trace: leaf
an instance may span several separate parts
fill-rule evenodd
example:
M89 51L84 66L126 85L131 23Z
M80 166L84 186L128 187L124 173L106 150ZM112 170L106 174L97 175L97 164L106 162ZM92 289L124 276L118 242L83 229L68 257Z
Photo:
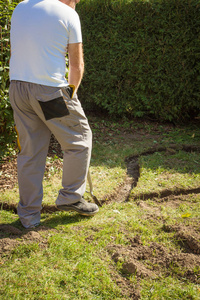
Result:
M189 218L191 215L191 213L187 213L180 216L183 218Z

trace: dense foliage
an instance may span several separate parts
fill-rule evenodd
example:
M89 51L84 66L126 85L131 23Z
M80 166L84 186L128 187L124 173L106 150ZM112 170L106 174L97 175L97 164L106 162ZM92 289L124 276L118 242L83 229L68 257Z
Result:
M4 1L0 1L0 12L1 10L0 19L0 152L3 147L3 152L7 152L9 146L13 139L14 134L13 127L13 120L12 111L10 106L8 94L9 84L9 66L10 50L9 39L10 21L10 17L12 13L13 9L16 5L17 2L13 2L6 0L2 0Z
M79 90L79 96L86 110L93 110L97 111L103 109L111 115L119 116L128 115L134 117L143 117L150 116L160 120L181 121L199 116L200 107L200 0L81 0L77 8L82 25L86 69L82 84ZM8 147L13 137L13 117L8 97L9 79L9 59L10 55L9 38L9 27L10 19L13 9L20 0L13 1L9 0L0 0L0 33L1 37L0 44L0 145Z
M94 104L105 109L111 114L123 115L128 112L132 116L140 117L149 115L160 120L181 121L197 116L200 110L200 1L194 0L151 0L147 1L135 0L119 0L115 1L109 0L82 0L78 7L81 19L83 32L86 67L86 73L79 94L89 109Z

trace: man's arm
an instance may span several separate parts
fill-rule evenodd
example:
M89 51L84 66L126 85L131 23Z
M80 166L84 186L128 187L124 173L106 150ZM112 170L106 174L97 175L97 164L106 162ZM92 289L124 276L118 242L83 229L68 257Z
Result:
M84 65L83 50L82 43L74 43L68 45L68 50L69 68L68 79L68 83L75 86L76 89L75 90L77 91L82 79L84 71Z

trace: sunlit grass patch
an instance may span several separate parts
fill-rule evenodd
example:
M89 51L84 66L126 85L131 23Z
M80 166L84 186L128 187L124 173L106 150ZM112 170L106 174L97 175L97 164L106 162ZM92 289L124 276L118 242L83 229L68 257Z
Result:
M18 216L11 211L1 210L0 213L0 224L12 224L14 222L18 221Z
M1 202L7 202L9 204L13 203L17 203L19 200L19 190L17 185L16 187L11 190L6 190L1 192Z
M24 299L24 297L28 299L57 299L117 299L122 297L122 293L112 278L109 268L109 259L106 263L105 254L101 260L101 256L96 255L95 247L86 242L83 235L77 235L68 232L67 236L61 233L53 235L49 240L47 249L41 250L33 244L17 247L10 258L1 268L1 289L0 294L4 295L4 299L14 299L17 293L19 299ZM16 254L19 249L24 250L16 260ZM9 266L9 272L6 271Z
M126 174L126 170L123 168L119 167L115 167L109 168L105 165L94 167L92 165L90 169L92 181L93 182L94 190L95 195L98 195L99 198L102 198L105 194L109 194L110 193L121 183L122 183ZM87 191L89 191L89 187L87 182Z
M155 153L152 155L140 157L139 163L140 165L140 176L139 181L137 187L133 189L132 194L133 195L144 193L156 192L160 192L167 189L170 190L180 189L195 188L199 186L200 180L200 170L199 157L197 153L186 153L181 151L176 154L172 155L168 155L162 152Z
M163 299L164 300L179 299L183 300L190 299L195 300L199 299L199 295L200 295L199 289L197 285L195 286L192 284L186 282L184 283L172 277L169 277L165 278L161 278L158 280L143 280L141 281L142 291L141 295L143 300L152 299L159 300Z
M167 170L159 168L159 169L153 171L150 169L144 167L140 169L140 177L136 188L133 189L131 194L134 195L143 193L158 192L158 193L165 189L172 190L172 191L178 189L184 188L185 189L190 188L194 188L199 186L200 178L200 174L187 174L189 173L184 174L177 172L172 173Z
M129 156L138 155L159 142L164 143L172 142L178 144L200 140L197 131L171 128L169 132L162 126L157 127L154 133L155 125L138 124L133 127L133 123L124 125L124 129L130 129L135 131L126 138L122 126L111 122L106 123L106 132L100 133L104 127L99 121L94 128L100 136L95 139L90 169L95 195L100 199L106 195L111 197L111 201L99 208L99 213L92 217L82 216L75 212L61 212L41 213L41 225L33 233L33 239L26 235L27 231L22 226L17 215L10 211L0 210L0 223L19 229L20 234L13 234L14 230L0 233L1 268L0 277L0 298L7 300L52 299L60 300L67 299L110 300L117 299L131 299L138 286L139 293L142 299L198 299L199 293L196 281L199 275L199 269L196 263L192 267L183 260L183 255L188 255L195 259L199 256L194 251L198 250L200 202L199 194L173 195L173 191L180 189L186 189L199 188L200 177L199 155L198 151L190 153L173 149L139 157L139 162L141 174L137 185L133 190L128 202L116 202L115 198L111 196L115 189L122 187L126 173L125 157ZM54 205L60 188L62 188L62 160L56 157L47 159L47 166L43 182L44 192L43 204ZM158 276L152 277L145 277L123 272L123 263L127 260L131 263L131 253L141 253L142 249L145 256L139 256L137 262L153 272L154 266ZM1 202L15 203L19 202L18 187L13 189L1 192ZM172 192L167 197L147 196L154 192L158 194L164 191ZM121 251L123 258L116 263L113 258L112 254ZM189 241L194 241L195 248L187 248ZM170 258L172 260L169 266L161 264ZM85 193L86 200L93 201L88 193ZM179 254L176 265L172 259ZM39 240L34 239L34 234L39 235ZM85 190L89 191L88 182ZM106 133L110 134L104 141ZM179 261L185 265L180 266ZM146 193L147 197L141 197ZM181 229L185 235L181 235ZM112 246L115 252L111 252ZM158 258L154 264L154 258ZM190 274L194 275L191 280ZM140 132L135 135L136 130Z

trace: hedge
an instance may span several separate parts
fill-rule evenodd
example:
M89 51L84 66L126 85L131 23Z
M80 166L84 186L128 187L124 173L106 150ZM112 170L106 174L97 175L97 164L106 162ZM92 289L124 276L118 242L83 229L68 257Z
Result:
M86 70L80 90L79 95L87 109L94 108L98 110L99 107L105 109L112 115L121 115L128 114L134 117L140 117L151 116L159 120L182 121L193 118L199 114L200 108L200 1L194 0L155 0L143 1L135 0L131 1L91 0L82 0L78 6L78 11L81 18L83 35Z
M96 112L103 110L111 116L145 117L149 116L157 120L179 122L192 119L200 115L200 0L92 0L81 0L77 7L81 20L83 36L85 64L85 74L79 90L79 96L86 111L92 110ZM13 117L8 97L9 79L9 58L10 54L9 43L9 24L12 11L19 1L0 0L0 33L1 37L0 46L0 144L8 147L13 138Z

